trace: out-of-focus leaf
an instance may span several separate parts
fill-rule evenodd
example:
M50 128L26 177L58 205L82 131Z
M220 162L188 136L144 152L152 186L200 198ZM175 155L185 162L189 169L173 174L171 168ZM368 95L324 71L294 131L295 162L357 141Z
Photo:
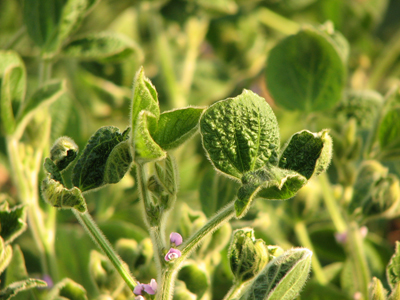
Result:
M54 286L48 296L48 300L59 300L63 299L74 300L88 300L84 287L78 284L72 280L68 278L66 278Z
M207 272L199 267L196 263L193 262L184 266L178 273L178 279L182 280L186 285L187 289L192 293L197 295L197 299L199 299L203 296L210 284Z
M90 254L89 271L93 282L94 282L101 293L112 293L122 283L122 279L108 258L93 249Z
M0 274L6 269L10 262L12 258L13 253L11 245L5 245L5 244L2 237L0 235Z
M42 281L43 280L33 279L31 278L26 280L22 281L15 282L11 284L4 289L0 291L0 299L3 300L7 300L11 298L17 294L23 291L36 287L45 287L47 286L46 282Z
M83 192L89 190L98 188L106 184L119 182L129 169L132 161L130 145L124 142L128 140L130 129L126 129L123 133L120 133L118 128L113 126L106 126L97 130L90 138L82 154L73 170L72 180L73 184Z
M335 286L330 284L326 285L323 285L319 284L313 280L311 280L305 285L304 290L301 291L301 298L307 299L318 300L316 299L331 300L339 300L337 299L346 300L353 300L353 298L349 296L344 292Z
M26 229L27 225L25 221L26 219L26 207L22 205L18 205L10 209L0 211L0 235L4 241L5 245L7 245L20 235Z
M295 298L299 294L309 275L311 264L312 251L304 248L299 248L286 251L285 253L269 262L264 269L255 279L240 300L290 300Z
M238 6L234 0L196 0L195 2L200 6L212 13L235 14L237 12Z
M186 108L178 109L170 111L164 112L160 115L158 122L157 129L153 132L151 134L154 140L161 148L166 150L173 149L178 147L191 137L197 131L199 120L204 108L188 107Z
M103 60L109 62L113 62L120 61L125 59L135 52L138 47L134 42L127 37L118 33L104 32L91 34L70 41L62 50L62 54L67 57L76 58L82 60Z
M384 117L380 125L379 130L379 141L380 145L384 150L391 149L396 149L400 148L400 107L396 107L389 110Z
M114 219L107 221L99 222L98 225L102 231L109 239L112 244L118 240L122 238L133 239L139 242L148 236L145 230L135 225L130 222L126 222L119 220Z
M22 281L26 279L28 279L28 274L25 265L25 260L22 252L19 246L15 244L13 251L13 256L10 263L6 273L5 286L11 285L14 282L18 281Z
M278 161L279 141L279 134L277 120L272 110L265 100L249 90L244 90L242 94L234 98L230 98L216 103L208 108L203 114L200 121L200 128L202 136L202 141L207 154L215 168L227 175L240 179L246 172L255 170L263 166L269 162L275 165Z
M323 110L331 108L341 99L346 76L346 70L341 56L330 37L326 34L314 28L305 28L294 35L287 37L272 49L269 55L266 72L266 76L268 88L277 103L287 109L292 110L300 110L309 112Z
M378 278L374 277L373 277L369 287L369 299L374 300L385 300L387 299L386 294L387 296L387 292L384 288L381 281Z

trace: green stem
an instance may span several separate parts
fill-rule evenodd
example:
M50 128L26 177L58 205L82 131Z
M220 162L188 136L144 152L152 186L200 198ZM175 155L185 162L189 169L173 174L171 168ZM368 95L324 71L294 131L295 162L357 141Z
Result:
M235 283L225 296L223 299L224 300L229 300L238 299L238 297L242 291L246 284L237 282L239 283Z
M282 33L287 35L294 34L299 31L300 27L301 26L297 23L292 21L264 7L259 10L259 21L263 24L276 30L277 30Z
M347 241L348 254L351 259L352 264L355 272L355 278L358 290L363 295L363 299L368 299L368 287L370 280L370 274L364 250L363 243L363 239L360 232L358 224L354 221L349 224L348 237Z
M74 209L72 210L78 220L86 230L93 240L109 259L128 286L132 292L137 283L126 268L126 264L122 262L122 261L117 255L109 242L100 230L88 212L80 213Z
M162 275L160 289L157 293L157 300L171 300L174 283L177 273L184 262L191 253L203 240L208 234L210 234L216 230L226 222L230 220L234 216L235 212L234 205L234 201L222 209L213 217L200 229L184 243L183 248L181 252L181 257L170 263L166 269L164 270Z
M328 281L323 271L315 251L307 230L305 223L302 221L297 221L294 228L295 234L301 245L307 248L313 252L312 259L312 269L314 273L316 279L318 283L322 285L327 285Z
M344 220L339 209L339 207L336 200L326 172L324 172L318 176L322 189L324 202L332 220L337 232L346 232L347 228L346 222Z

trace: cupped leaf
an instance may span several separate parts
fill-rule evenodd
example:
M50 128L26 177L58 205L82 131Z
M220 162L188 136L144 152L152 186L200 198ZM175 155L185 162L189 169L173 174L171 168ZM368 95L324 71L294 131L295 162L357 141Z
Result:
M270 200L285 200L294 196L298 191L302 187L307 183L307 179L299 173L289 170L282 169L269 164L267 166L246 174L242 178L242 187L239 189L235 203L236 217L239 218L243 217L249 209L252 202L256 197L261 197Z
M186 285L187 289L193 294L197 295L197 299L201 299L201 298L207 290L210 284L209 278L207 273L205 269L200 268L199 265L193 262L187 264L179 271L178 275L178 279L183 281Z
M135 161L141 163L160 160L166 157L166 152L155 142L151 136L150 132L151 128L155 128L157 120L153 114L146 110L142 110L139 115L136 124L136 129L133 140L134 141L135 157Z
M369 286L369 299L376 300L385 300L387 299L386 294L387 296L387 290L385 290L383 286L381 281L378 278L374 277L373 277L372 281Z
M7 300L11 298L17 294L26 290L36 287L46 287L47 285L45 281L30 278L22 281L15 282L9 285L4 289L0 291L0 299L3 300Z
M60 182L50 178L46 178L42 181L41 188L42 194L44 199L51 205L55 207L65 209L74 208L83 214L87 209L85 200L80 189L76 187L69 189L65 188L63 184Z
M79 284L68 278L66 278L54 286L49 294L47 299L50 300L68 299L69 300L88 300L86 291L83 286Z
M394 255L392 256L386 269L386 274L388 282L392 290L394 290L400 281L400 242L396 240L396 247Z
M192 136L197 131L198 125L199 120L204 108L188 107L186 108L178 109L170 111L164 112L161 114L158 123L157 129L153 132L151 134L154 140L161 148L166 150L173 149L179 146Z
M23 131L34 115L36 111L37 111L44 107L49 105L61 97L66 91L66 81L54 81L46 84L36 91L27 102L25 102L20 112L17 117L17 126L16 130L18 135L22 134Z
M346 76L346 71L341 52L339 52L336 45L328 35L314 28L305 28L296 34L286 38L271 50L267 63L266 76L268 88L276 102L285 108L290 110L317 111L332 108L341 98Z
M134 42L127 37L118 33L110 32L101 32L80 37L69 42L62 50L62 54L67 57L77 58L81 60L105 60L108 62L113 61L120 61L126 58L135 52L138 47Z
M0 274L7 268L12 258L13 253L11 245L6 245L4 242L2 237L0 235Z
M267 265L256 278L246 292L239 300L289 300L293 299L298 295L306 281L310 272L312 251L304 248L299 248L286 251L280 256L274 259L270 262Z
M50 158L46 158L44 163L44 167L45 171L49 173L50 178L55 180L59 182L64 185L65 184L62 177L60 172L57 166Z
M70 164L70 163L74 161L77 156L79 149L75 142L70 138L65 136L57 139L52 147L50 151L50 158L55 164L60 172L66 169Z
M0 211L0 235L3 239L6 246L7 245L20 235L25 230L27 226L26 221L26 207L22 205L19 205L7 210Z
M317 175L326 170L331 160L332 154L332 139L328 134L328 130L324 130L318 133L313 133L307 130L304 130L297 133L292 136L282 152L279 162L279 167L285 169L296 171L308 179L314 174Z
M216 103L209 107L203 114L200 121L200 127L203 145L211 162L215 168L229 176L239 179L247 172L255 170L263 166L269 162L273 164L277 163L279 147L279 132L276 118L272 110L265 100L249 90L244 90L242 94L234 98L230 98Z
M81 156L73 169L72 183L83 192L89 190L98 188L106 184L118 182L123 177L130 167L132 159L130 145L120 145L129 139L130 127L121 134L117 127L111 126L105 126L97 130L90 138Z
M400 106L398 106L390 110L389 110L383 118L379 128L379 142L382 149L387 150L397 149L400 148L400 121L399 123L400 115Z

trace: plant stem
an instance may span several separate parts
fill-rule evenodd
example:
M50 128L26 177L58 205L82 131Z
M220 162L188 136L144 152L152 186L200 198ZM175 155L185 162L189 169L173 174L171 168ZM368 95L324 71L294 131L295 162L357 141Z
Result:
M347 244L348 248L348 254L351 259L352 264L355 272L355 278L357 285L358 289L362 294L364 299L368 299L368 287L370 280L370 274L364 251L363 243L363 239L360 232L358 224L354 221L349 224Z
M315 277L319 284L324 285L326 285L328 281L327 280L319 261L310 238L305 224L304 221L297 221L294 228L295 233L297 238L301 244L303 246L307 248L313 252L312 259L312 269L314 273Z
M174 283L175 278L179 270L183 263L191 253L203 240L208 234L210 234L216 230L226 222L230 220L234 216L235 212L234 205L234 201L222 209L218 212L201 228L184 243L181 257L170 263L166 269L164 269L161 280L161 284L160 289L157 293L157 300L171 300Z
M326 171L318 176L320 184L321 184L322 188L324 202L327 208L331 218L333 222L337 232L341 233L346 231L347 227L346 223L343 218L340 211L331 186L327 175Z
M277 30L282 33L287 35L294 34L300 29L300 25L299 24L288 19L264 7L259 10L259 21L265 25L272 28Z
M238 297L243 289L246 285L246 284L237 282L239 283L235 283L225 296L223 299L224 300L229 300L238 299Z
M77 210L73 209L72 210L78 220L86 230L93 240L109 259L128 286L132 291L137 284L129 272L126 268L126 264L122 262L122 261L117 255L109 242L100 230L88 212L80 213Z

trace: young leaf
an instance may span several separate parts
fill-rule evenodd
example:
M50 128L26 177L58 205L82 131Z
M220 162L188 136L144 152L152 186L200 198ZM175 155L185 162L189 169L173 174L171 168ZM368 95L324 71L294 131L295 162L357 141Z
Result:
M249 209L252 202L256 197L261 197L270 200L285 200L294 196L298 191L302 187L307 183L307 179L299 173L292 171L279 168L269 164L265 167L249 173L245 174L242 179L242 187L239 189L235 203L236 217L239 218L243 217Z
M346 75L346 71L344 63L334 43L328 35L316 29L310 28L305 28L296 34L286 38L271 50L268 60L266 71L266 76L268 88L277 103L287 109L292 110L314 111L323 110L331 108L341 99Z
M210 284L208 275L206 271L200 268L197 264L193 262L185 265L178 273L178 279L183 281L186 285L187 289L193 294L197 295L197 299L201 299L201 298L207 290Z
M34 115L36 111L40 110L43 107L49 105L61 97L66 91L66 81L55 81L48 83L35 92L29 100L25 103L17 117L17 127L16 129L17 135L21 135L26 126L30 121Z
M25 265L25 260L22 252L19 246L15 244L13 251L13 255L10 263L7 270L5 280L5 286L7 286L13 283L13 282L20 281L28 279L28 274Z
M60 172L58 168L54 162L49 158L47 158L49 157L45 158L44 167L45 171L49 173L51 179L53 179L59 182L64 185L65 184L62 177Z
M307 130L304 130L297 133L292 136L282 152L279 162L279 167L285 169L296 171L308 179L314 174L317 175L326 170L331 160L332 152L332 140L326 129L318 133L313 133Z
M124 35L112 32L102 32L100 33L90 34L73 40L66 45L62 50L62 54L67 57L77 58L81 60L106 60L107 62L123 60L135 52L138 47L134 42Z
M374 300L385 300L387 299L386 294L387 296L387 290L385 290L383 286L381 281L378 278L374 277L373 278L371 284L370 282L369 291L369 299Z
M68 278L66 278L62 280L62 281L55 285L49 294L47 299L50 300L55 300L64 299L64 296L65 297L70 300L88 300L86 293L86 291L83 287L72 280Z
M34 279L30 278L22 281L15 282L11 284L4 289L0 291L0 299L3 300L7 300L11 298L17 294L23 291L36 287L45 287L47 286L46 282L42 281L43 280Z
M203 145L206 151L208 156L215 168L229 176L239 179L247 172L255 170L263 166L268 162L276 165L279 148L279 134L277 120L272 110L264 99L249 90L244 90L242 94L234 98L230 98L216 103L209 107L203 114L200 121L200 127Z
M154 115L148 111L142 110L139 115L136 124L136 129L135 134L133 139L134 143L135 155L135 161L141 163L152 161L160 160L166 157L166 152L161 149L159 145L154 141L150 134L151 128L154 128L157 121Z
M311 265L311 259L312 253L310 250L303 248L298 248L287 251L267 264L263 271L256 277L252 284L240 300L290 300L295 298L300 292L308 277Z
M386 274L388 282L392 290L394 290L400 281L400 242L396 240L396 247L395 252L390 261L386 269Z
M12 258L13 253L11 245L5 245L5 244L2 237L0 235L0 274L7 268Z
M159 117L157 129L153 132L151 134L155 142L163 149L167 150L177 148L193 135L197 131L198 125L199 120L204 108L189 107L180 109L164 112Z
M25 213L26 208L22 205L19 205L12 208L11 210L9 209L0 212L0 235L3 239L6 246L7 245L20 235L26 229L27 225L25 221L26 219L26 211Z
M53 145L50 151L50 158L54 163L60 172L66 169L70 164L70 163L74 161L77 156L79 149L75 142L71 138L63 136L57 139ZM48 171L51 173L53 172Z
M85 200L82 194L81 190L76 187L69 189L65 188L63 184L60 182L50 178L46 178L42 181L41 188L42 194L44 199L51 205L55 207L65 209L74 208L83 214L87 209Z
M132 160L130 146L121 144L129 139L130 128L126 129L123 133L120 133L118 128L113 126L106 126L100 128L92 135L87 144L73 170L72 179L72 183L83 192L92 189L98 188L106 184L118 182L130 168L130 164Z

